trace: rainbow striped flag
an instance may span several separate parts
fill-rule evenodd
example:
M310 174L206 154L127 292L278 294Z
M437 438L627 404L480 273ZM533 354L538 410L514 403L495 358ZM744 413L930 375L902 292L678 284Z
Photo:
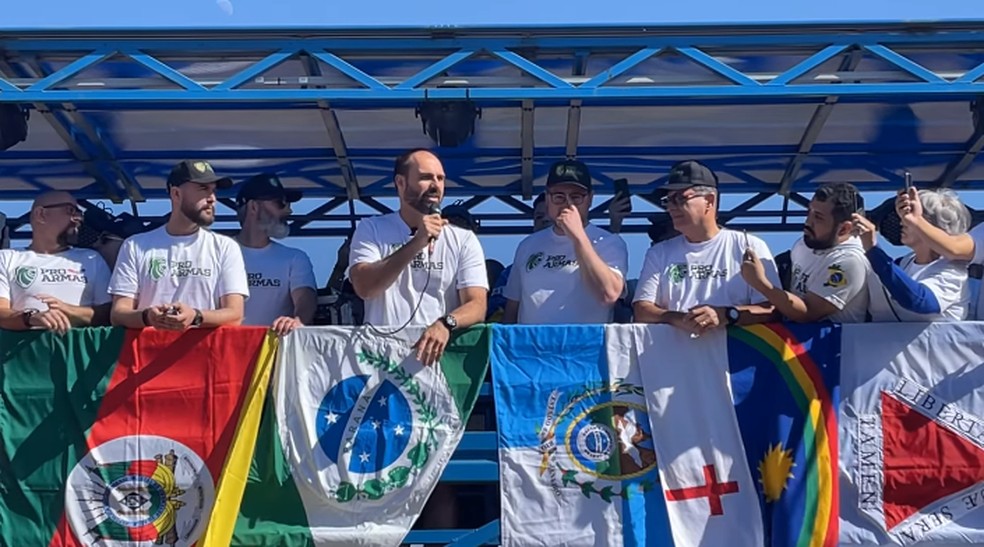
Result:
M749 467L756 479L767 544L773 547L835 547L838 542L838 410L841 339L841 327L832 325L767 324L728 329L728 359L733 397Z

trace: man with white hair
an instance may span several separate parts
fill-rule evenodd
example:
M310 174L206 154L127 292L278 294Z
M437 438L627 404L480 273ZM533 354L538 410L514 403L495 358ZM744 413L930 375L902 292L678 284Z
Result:
M967 264L942 258L915 230L903 223L900 241L913 250L896 264L886 252L878 247L875 226L864 217L856 214L855 219L866 256L877 278L868 281L869 313L874 322L901 322L958 321L966 318L969 296ZM922 211L922 217L931 225L953 235L965 233L970 223L970 213L951 190L920 190L917 195Z
M35 199L30 212L30 222L32 229L32 241L26 249L20 250L7 249L0 251L0 328L11 330L45 329L64 334L71 328L108 323L110 297L107 291L110 272L102 257L95 250L72 247L76 244L82 214L75 199L67 192L48 192Z
M311 261L303 251L270 240L286 238L290 231L286 221L291 213L291 203L301 200L301 191L285 189L276 175L264 173L253 177L242 183L237 198L237 216L242 228L236 238L242 251L251 296L245 305L243 324L270 326L277 333L283 335L300 326L311 324L316 310L317 302L316 282Z

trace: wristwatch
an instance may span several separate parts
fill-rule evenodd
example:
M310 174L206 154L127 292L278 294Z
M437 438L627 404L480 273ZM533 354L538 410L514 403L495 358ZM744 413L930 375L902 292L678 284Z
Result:
M32 317L38 313L40 313L38 309L29 308L23 310L22 319L25 327L31 328L32 326L30 322Z
M457 328L458 324L456 320L452 314L448 314L443 316L438 320L450 331L448 332L453 332Z
M201 311L195 308L195 315L191 324L191 326L195 327L199 327L203 321L203 315Z
M736 307L725 307L726 324L730 326L731 325L735 325L738 321L740 317L740 312Z

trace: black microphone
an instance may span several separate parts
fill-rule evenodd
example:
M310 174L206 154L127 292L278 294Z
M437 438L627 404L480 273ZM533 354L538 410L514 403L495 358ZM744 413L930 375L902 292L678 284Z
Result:
M441 215L442 212L439 203L430 203L429 212L430 215ZM430 237L429 240L430 244L428 250L430 255L433 253L433 245L436 240L436 237Z

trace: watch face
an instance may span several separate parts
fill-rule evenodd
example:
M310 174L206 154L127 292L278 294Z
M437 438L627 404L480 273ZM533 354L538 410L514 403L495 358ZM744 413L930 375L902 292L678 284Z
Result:
M740 311L735 308L730 308L728 311L728 316L730 320L736 321L738 320L740 316Z
M449 327L454 328L457 326L457 322L455 318L451 315L447 315L446 317L445 315L444 321Z

